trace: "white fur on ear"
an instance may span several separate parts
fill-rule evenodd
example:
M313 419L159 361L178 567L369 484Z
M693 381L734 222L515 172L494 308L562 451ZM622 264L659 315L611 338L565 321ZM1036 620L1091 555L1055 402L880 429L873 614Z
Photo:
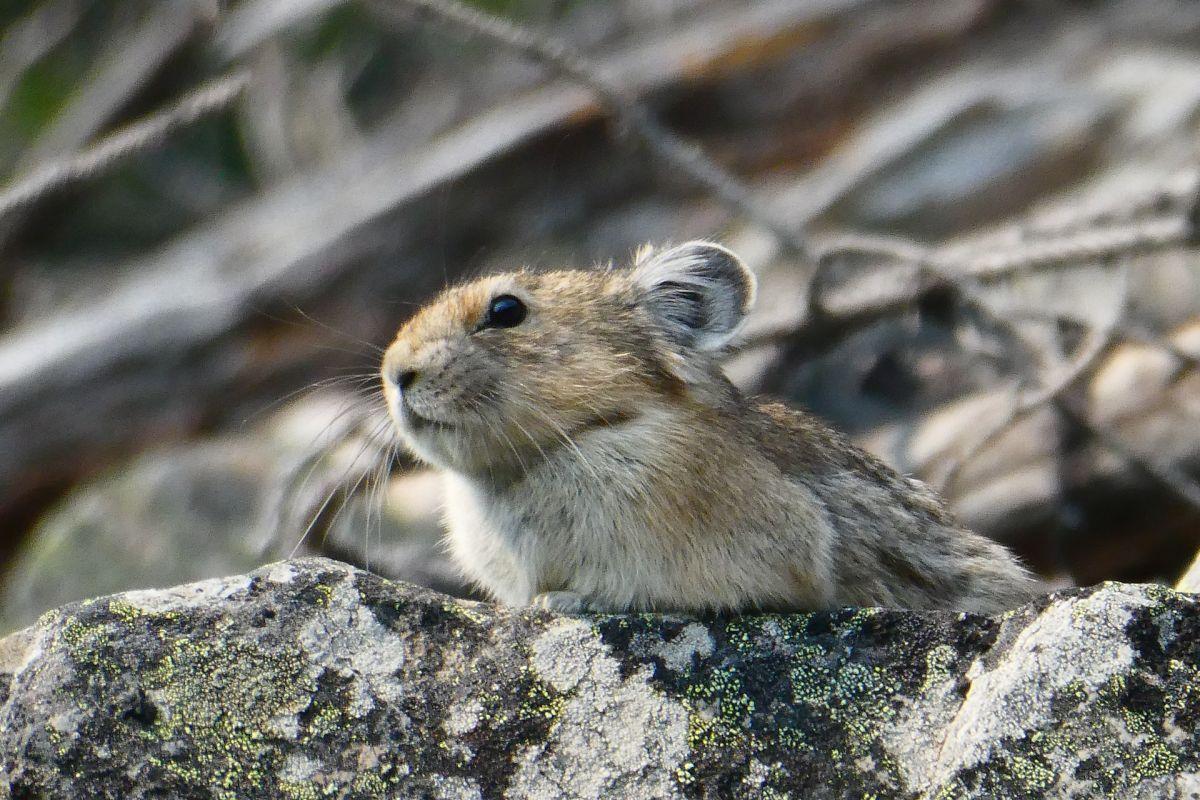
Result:
M756 287L755 277L734 253L720 245L703 241L693 241L659 252L644 248L639 249L632 274L636 285L643 291L642 302L662 324L668 335L683 345L700 350L718 350L736 333L754 303Z

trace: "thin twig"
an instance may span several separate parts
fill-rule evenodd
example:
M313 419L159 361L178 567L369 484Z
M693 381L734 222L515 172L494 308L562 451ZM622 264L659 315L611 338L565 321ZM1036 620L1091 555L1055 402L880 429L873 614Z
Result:
M817 339L839 339L882 317L909 309L931 286L921 281L916 288L904 287L888 302L839 314L823 306L823 262L808 239L777 219L756 197L750 188L707 156L703 150L667 130L625 89L606 78L599 68L565 43L453 0L372 0L376 6L391 8L398 4L420 9L477 35L483 36L547 65L591 91L625 127L640 137L648 149L756 224L770 231L786 250L818 266L809 295L809 306L805 324ZM1036 242L1015 251L974 253L948 248L931 249L917 243L891 238L851 237L848 243L884 258L910 264L916 269L934 269L942 275L968 274L978 280L995 280L1026 272L1062 268L1085 261L1154 250L1186 242L1194 234L1192 220L1180 215L1114 225L1110 219L1099 225L1074 229L1066 235ZM798 331L796 340L810 337Z
M70 183L95 176L121 160L157 146L170 134L214 112L227 108L249 84L249 71L239 70L222 78L199 87L174 104L139 120L105 137L91 147L73 155L41 164L0 191L0 219L32 203L45 195Z
M1177 368L1169 380L1175 380L1189 370L1200 370L1200 356L1184 350L1173 342L1167 335L1154 332L1137 323L1119 319L1112 323L1113 331L1120 339L1139 343L1166 353L1178 362ZM1033 309L1021 309L1011 313L1014 318L1056 324L1067 325L1086 330L1090 328L1090 322L1064 312L1052 312Z
M1072 408L1065 397L1066 390L1092 371L1111 340L1113 325L1100 332L1100 336L1068 372L1066 381L1058 381L1033 397L1025 414L1043 406L1052 405L1069 421L1094 438L1102 445L1154 480L1160 483L1193 507L1200 510L1200 484L1174 465L1159 463L1135 452L1113 432L1092 422ZM994 319L1000 325L1009 329L1018 338L1020 334L1012 320L995 315Z
M1121 323L1120 331L1124 337L1161 350L1172 356L1178 363L1178 367L1171 379L1176 379L1188 370L1200 370L1200 356L1191 353L1184 350L1165 336L1160 336L1133 323Z
M1099 330L1089 330L1088 339L1080 348L1080 353L1052 382L1028 391L1011 407L1007 415L984 434L969 445L966 450L958 455L942 475L939 489L948 495L955 486L964 468L978 455L1001 439L1019 423L1041 409L1048 407L1077 385L1079 381L1094 373L1104 355L1109 352L1114 341L1115 327L1111 325Z
M942 491L947 492L954 486L964 466L979 453L997 441L1022 420L1039 410L1057 402L1082 379L1093 373L1113 342L1115 323L1110 323L1097 330L1089 330L1088 340L1080 348L1080 352L1056 379L1023 393L1004 418L974 442L949 465L940 482ZM938 278L948 281L957 293L959 302L975 311L993 327L1015 344L1024 345L1025 337L1011 315L998 313L978 291L975 281L969 278L958 278L931 267ZM1127 266L1119 270L1121 295L1114 319L1118 319L1124 314L1128 299L1128 283Z
M1094 438L1103 446L1146 475L1169 489L1174 494L1197 510L1200 510L1200 483L1173 464L1160 463L1135 451L1125 442L1112 432L1091 422L1082 414L1076 411L1061 398L1056 401L1057 408L1069 421Z
M853 237L845 243L855 250L912 266L919 279L901 287L889 301L840 313L829 311L824 302L824 283L833 260L829 254L818 260L810 243L779 220L759 203L751 189L695 147L662 126L645 107L620 86L606 78L598 67L562 42L452 0L375 0L376 5L405 4L499 43L547 65L591 91L625 128L636 134L650 151L750 220L770 231L788 252L819 263L810 286L807 325L809 332L827 340L840 337L889 313L906 310L937 284L952 288L960 304L971 309L1016 344L1025 339L1011 321L996 314L983 298L976 284L1046 269L1054 269L1177 245L1193 236L1194 222L1191 218L1162 217L1116 225L1110 220L1097 220L1097 225L1076 227L1062 236L1049 237L1015 250L974 252L963 248L931 248L900 240ZM977 453L1014 424L1040 408L1059 403L1064 393L1093 371L1112 342L1113 328L1093 332L1081 353L1055 381L1025 393L1004 422L976 443L970 452ZM945 480L952 484L959 469L952 467Z
M939 268L963 270L979 279L997 279L1090 261L1101 261L1118 255L1124 256L1151 251L1187 243L1194 232L1192 223L1181 213L1134 221L1118 225L1099 221L1093 226L1038 240L1023 247L1000 248L984 243L983 252L972 254L969 247L953 246L940 248L932 254L932 260Z
M807 315L791 332L778 337L788 348L781 358L789 362L807 361L831 350L844 340L880 321L910 313L926 295L942 286L958 292L964 279L982 285L1036 273L1069 269L1090 262L1105 262L1117 258L1126 258L1186 244L1193 234L1190 223L1180 215L1143 220L1105 230L1101 228L1074 230L1059 237L1049 237L1025 247L976 252L958 243L933 248L898 238L849 234L841 236L823 246L809 291ZM829 273L838 256L849 254L866 263L886 264L908 268L911 276L876 290L869 298L836 304L828 303Z
M747 185L714 161L700 148L662 126L645 107L622 87L605 77L597 65L580 55L577 49L553 38L453 0L375 0L375 6L400 4L419 9L477 35L490 39L548 66L592 92L624 128L635 133L649 150L717 198L734 208L749 220L769 231L790 254L808 261L815 260L810 243L766 208Z

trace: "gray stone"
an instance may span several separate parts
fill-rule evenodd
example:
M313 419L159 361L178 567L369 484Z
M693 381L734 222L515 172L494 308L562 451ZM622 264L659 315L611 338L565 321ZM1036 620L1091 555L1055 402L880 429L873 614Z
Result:
M260 501L275 463L263 454L265 449L226 440L146 454L123 468L75 490L41 521L18 551L0 583L0 633L30 624L44 611L72 601L137 587L169 585L252 569L263 563Z
M46 614L36 625L0 641L0 788L14 797L428 797L432 798L883 797L1196 797L1200 790L1200 600L1159 586L1110 584L1052 595L999 618L875 609L698 620L659 615L561 617L543 611L496 608L385 580L330 560L313 558L275 564L238 577L85 601Z
M432 473L404 473L377 483L372 473L382 459L355 436L340 442L328 433L347 405L344 396L314 396L293 404L240 435L215 437L145 454L99 478L77 487L39 522L0 577L0 635L32 623L44 611L85 598L149 586L166 586L241 572L290 555L323 555L370 567L374 572L467 597L470 591L441 547L440 482ZM367 487L347 498L345 490L361 485ZM281 508L289 512L286 519L277 518Z

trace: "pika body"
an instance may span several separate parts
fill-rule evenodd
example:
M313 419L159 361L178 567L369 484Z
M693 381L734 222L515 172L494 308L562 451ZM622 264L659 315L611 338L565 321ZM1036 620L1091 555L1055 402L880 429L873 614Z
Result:
M492 275L446 290L401 327L382 359L383 392L396 430L411 452L444 475L449 552L468 578L505 605L535 604L563 612L669 611L693 613L812 610L843 606L879 606L995 613L1017 606L1038 592L1039 582L1002 546L957 524L929 487L897 473L811 416L790 407L745 396L724 376L718 361L755 302L755 277L735 254L718 244L696 241L661 250L643 248L629 266L595 270L521 271Z

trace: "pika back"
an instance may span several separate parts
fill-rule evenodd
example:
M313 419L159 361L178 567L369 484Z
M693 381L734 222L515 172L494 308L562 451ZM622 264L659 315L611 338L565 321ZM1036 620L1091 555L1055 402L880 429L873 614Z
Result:
M408 449L445 475L449 550L465 575L502 603L537 604L566 612L812 610L848 605L997 612L1016 606L1037 592L1039 583L1002 546L958 526L927 486L898 474L801 410L743 396L722 373L718 360L755 302L755 277L730 250L699 240L657 252L645 247L630 266L605 270L521 271L490 276L445 291L403 326L384 356L381 373L389 412Z

